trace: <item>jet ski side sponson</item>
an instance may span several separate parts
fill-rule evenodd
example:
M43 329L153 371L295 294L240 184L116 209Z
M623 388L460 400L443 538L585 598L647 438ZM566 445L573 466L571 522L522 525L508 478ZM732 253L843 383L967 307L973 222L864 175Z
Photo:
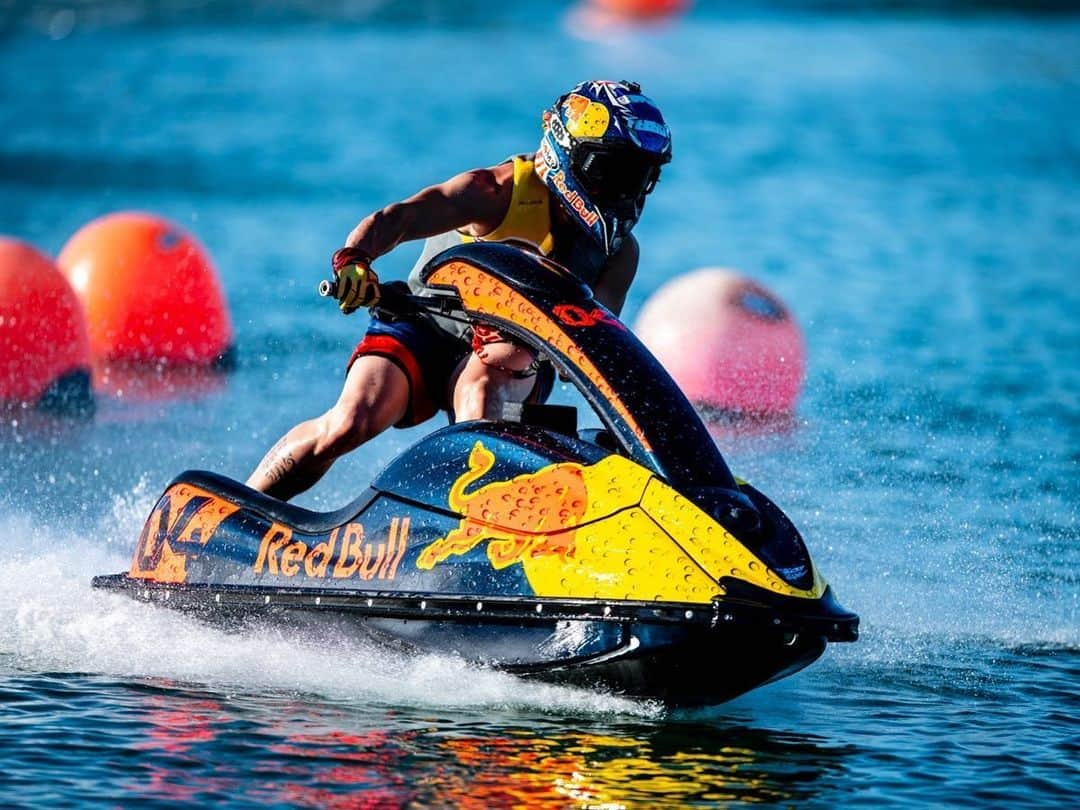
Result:
M430 593L358 592L353 590L326 588L284 588L243 585L173 584L137 579L123 573L93 577L93 588L124 593L132 598L193 612L211 611L222 616L248 617L285 611L328 612L340 615L420 621L451 621L475 624L545 625L555 622L602 622L681 627L755 629L821 638L831 642L850 642L858 638L858 616L839 606L828 587L820 600L812 603L774 595L751 586L732 584L739 597L729 600L715 600L705 605L694 603L519 597L472 597Z
M809 590L790 585L724 527L653 474L628 459L594 448L580 461L572 439L550 437L547 431L490 423L469 423L446 428L427 438L406 455L425 469L394 464L377 479L372 491L341 511L322 515L285 505L214 474L194 473L180 477L162 495L144 526L128 573L133 579L170 584L231 584L323 588L347 587L362 591L436 592L456 595L607 599L708 604L725 593L720 578L735 578L776 595L816 601L826 586L816 574Z
M714 704L798 671L818 659L828 642L855 641L859 619L838 606L827 589L819 602L780 597L748 586L735 600L716 600L707 605L673 603L504 597L481 599L440 594L360 593L351 590L222 585L177 585L143 582L120 574L94 578L95 588L121 592L139 600L188 611L222 622L244 621L287 622L301 628L324 621L341 630L355 623L429 652L442 652L515 674L588 687L599 686L680 705Z

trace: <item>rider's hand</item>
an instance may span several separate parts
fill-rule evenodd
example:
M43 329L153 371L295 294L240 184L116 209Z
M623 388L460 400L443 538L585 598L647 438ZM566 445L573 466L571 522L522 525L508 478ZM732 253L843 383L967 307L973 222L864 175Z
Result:
M354 248L344 247L335 252L332 259L332 266L337 279L337 298L340 310L347 315L362 307L373 307L380 299L380 287L378 278L375 272L370 266L370 261L367 256Z

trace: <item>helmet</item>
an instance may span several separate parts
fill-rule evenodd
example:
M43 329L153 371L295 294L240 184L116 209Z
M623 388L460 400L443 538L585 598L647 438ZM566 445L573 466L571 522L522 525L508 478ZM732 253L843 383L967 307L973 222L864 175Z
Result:
M671 160L671 136L660 111L652 100L641 94L640 86L635 82L589 81L577 85L545 111L537 173L576 222L610 255L617 251L636 223L643 209L645 197L651 192L660 175L660 167Z

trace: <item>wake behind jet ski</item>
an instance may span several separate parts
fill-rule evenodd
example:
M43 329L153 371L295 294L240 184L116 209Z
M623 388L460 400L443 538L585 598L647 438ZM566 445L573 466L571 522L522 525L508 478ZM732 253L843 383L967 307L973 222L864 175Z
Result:
M145 523L128 573L95 577L94 586L216 617L255 616L270 622L290 616L344 620L422 651L456 654L479 664L559 682L602 686L678 704L717 703L803 668L821 656L828 641L855 641L859 617L840 607L812 562L798 531L781 510L753 487L734 478L693 407L645 347L569 273L549 260L504 244L474 243L446 250L424 268L423 280L439 294L427 298L398 294L399 307L490 324L541 352L593 407L605 427L578 432L574 410L552 406L512 407L505 420L458 423L429 434L388 465L356 500L336 512L318 513L276 500L213 472L184 472L167 487Z

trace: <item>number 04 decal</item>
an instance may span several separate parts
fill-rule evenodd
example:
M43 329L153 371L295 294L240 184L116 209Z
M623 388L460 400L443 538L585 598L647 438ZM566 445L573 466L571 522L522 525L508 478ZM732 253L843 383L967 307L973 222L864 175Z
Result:
M582 307L571 304L563 304L553 308L552 312L559 321L569 326L578 327L593 327L599 323L603 323L625 330L625 325L611 314L598 307L589 311Z

